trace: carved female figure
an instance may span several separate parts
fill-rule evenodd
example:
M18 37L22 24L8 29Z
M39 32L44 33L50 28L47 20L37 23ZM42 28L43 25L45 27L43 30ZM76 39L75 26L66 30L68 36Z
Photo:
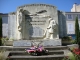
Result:
M18 25L19 23L18 27L19 35L19 39L22 39L22 9L19 10L18 19Z

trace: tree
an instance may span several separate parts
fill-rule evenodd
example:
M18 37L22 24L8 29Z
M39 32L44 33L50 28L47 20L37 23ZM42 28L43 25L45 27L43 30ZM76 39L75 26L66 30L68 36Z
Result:
M2 34L2 17L0 15L0 47L2 44L2 40L1 42Z
M76 17L75 26L75 32L76 38L76 42L79 46L80 48L80 40L79 42L80 38L80 34L78 33L80 33L79 28L78 17Z

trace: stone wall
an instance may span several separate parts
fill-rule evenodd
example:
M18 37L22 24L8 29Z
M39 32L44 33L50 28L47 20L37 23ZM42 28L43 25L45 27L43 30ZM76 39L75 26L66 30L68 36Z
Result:
M58 10L58 15L59 27L59 37L63 37L68 35L67 34L66 31L67 33L66 24L66 19L65 12L59 11Z
M9 13L8 16L8 34L9 36L8 37L12 39L15 39L16 37L16 13L12 12L14 13Z
M8 24L2 24L2 31L3 37L8 37Z

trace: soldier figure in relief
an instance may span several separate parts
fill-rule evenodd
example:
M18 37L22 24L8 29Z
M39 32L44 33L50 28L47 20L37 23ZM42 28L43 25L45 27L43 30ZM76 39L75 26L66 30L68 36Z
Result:
M56 21L51 18L49 18L49 24L45 32L45 37L46 35L45 39L53 39L54 38L53 35L56 28Z

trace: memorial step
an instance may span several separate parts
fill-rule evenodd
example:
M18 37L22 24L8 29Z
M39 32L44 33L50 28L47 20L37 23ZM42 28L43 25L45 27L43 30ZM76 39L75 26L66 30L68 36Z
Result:
M50 47L52 46L48 47L44 47L44 48L49 50L49 55L36 56L32 56L27 53L27 51L25 54L25 48L31 48L29 47L8 47L4 46L6 47L2 47L3 48L7 50L8 50L9 54L7 55L11 55L10 54L12 55L6 58L9 60L61 60L66 56L67 56L65 52L69 49L65 46L58 46ZM1 49L1 46L0 48Z
M3 47L8 51L23 51L28 48L31 48L29 47ZM53 47L44 47L45 49L52 50L64 50L69 48L65 46L55 46Z
M14 55L18 56L25 55L29 55L27 52L23 51L12 51L9 53L13 56L16 56ZM64 54L64 51L49 51L49 55L57 55Z
M66 56L62 54L63 55L52 55L40 56L11 56L6 59L10 60L61 60Z

